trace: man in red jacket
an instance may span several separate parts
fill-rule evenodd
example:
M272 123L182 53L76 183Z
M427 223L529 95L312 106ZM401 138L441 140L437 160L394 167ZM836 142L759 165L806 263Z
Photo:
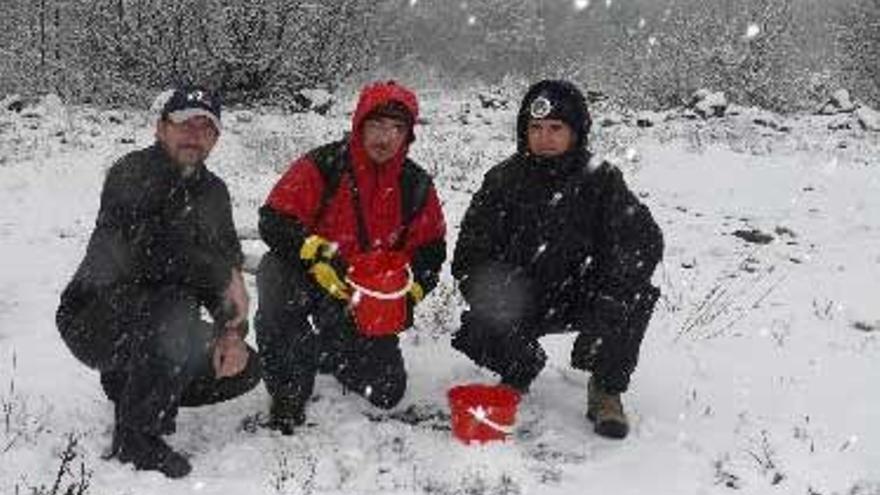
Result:
M346 388L359 393L380 408L391 408L399 402L406 389L406 374L397 336L369 337L359 334L350 314L351 289L344 280L352 255L376 250L401 251L409 258L415 281L407 295L409 310L437 285L439 270L446 257L445 222L431 176L407 157L419 108L414 93L391 80L366 86L362 91L352 121L351 134L344 139L314 149L295 161L274 187L260 213L260 234L270 249L261 262L257 277L259 302L255 325L266 385L272 398L269 426L287 435L305 421L305 409L318 372L332 373Z

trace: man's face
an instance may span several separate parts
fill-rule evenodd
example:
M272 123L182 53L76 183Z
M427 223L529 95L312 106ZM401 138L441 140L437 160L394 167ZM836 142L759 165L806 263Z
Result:
M394 157L408 139L409 133L409 128L406 122L398 119L387 117L377 117L365 120L362 129L363 145L368 156L375 164L382 164Z
M573 146L575 142L575 136L570 126L563 121L558 119L530 119L527 130L527 138L528 148L531 153L538 156L547 157L552 157L560 155L570 150Z
M156 137L173 161L184 169L190 168L204 162L216 143L219 135L211 120L203 116L197 116L180 123L176 123L168 119L161 119L157 125Z

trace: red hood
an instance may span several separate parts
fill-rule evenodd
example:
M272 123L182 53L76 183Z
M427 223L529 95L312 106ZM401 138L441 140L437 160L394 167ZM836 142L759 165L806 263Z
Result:
M392 81L374 83L366 86L362 89L356 109L352 119L351 140L351 152L356 171L360 174L371 161L363 148L361 131L363 122L369 113L379 106L394 101L401 103L410 111L413 117L413 123L418 119L418 104L415 94L407 88ZM408 152L409 143L405 143L394 157L381 168L396 177Z
M365 86L361 91L359 99L352 121L352 136L359 136L361 124L367 115L378 106L393 101L401 103L409 110L413 117L413 121L416 121L418 117L418 103L415 94L407 88L393 81L379 82Z
M405 140L400 150L386 163L378 164L372 163L363 146L362 137L362 124L368 114L378 106L393 101L397 101L404 105L412 114L414 123L418 114L418 105L414 92L392 81L371 84L363 88L352 121L352 132L349 145L351 162L359 192L360 200L365 216L370 239L387 244L392 232L401 224L400 209L401 194L399 186L399 179L409 148L409 142Z

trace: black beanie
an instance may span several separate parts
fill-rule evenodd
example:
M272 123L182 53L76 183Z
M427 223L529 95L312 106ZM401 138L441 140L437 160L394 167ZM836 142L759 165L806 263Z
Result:
M560 80L543 80L530 87L522 101L517 118L517 148L521 153L527 150L527 135L529 120L534 119L558 119L570 126L576 137L576 147L585 147L587 143L587 138L591 125L591 120L584 96L578 88L571 82Z

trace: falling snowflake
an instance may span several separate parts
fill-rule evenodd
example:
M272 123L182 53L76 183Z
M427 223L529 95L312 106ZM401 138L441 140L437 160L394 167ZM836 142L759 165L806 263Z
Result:
M640 29L645 27L646 25L646 21L644 18L640 18L638 25L638 26Z
M470 16L469 16L467 21L468 25L475 25L476 23L476 17L472 15Z
M627 148L625 155L627 160L630 161L634 161L639 157L639 153L636 149L629 147L631 148ZM650 44L650 39L649 42Z
M613 0L606 0L605 3L606 8L610 8L613 2Z
M590 3L590 0L574 0L574 8L579 11L583 10L589 7Z
M751 39L756 37L761 31L760 27L756 24L752 22L747 28L745 36L747 39Z
M655 46L657 42L657 38L655 36L651 36L650 38L649 36L648 42L650 46Z
M418 0L410 0L409 3L410 7L414 7L418 2Z

